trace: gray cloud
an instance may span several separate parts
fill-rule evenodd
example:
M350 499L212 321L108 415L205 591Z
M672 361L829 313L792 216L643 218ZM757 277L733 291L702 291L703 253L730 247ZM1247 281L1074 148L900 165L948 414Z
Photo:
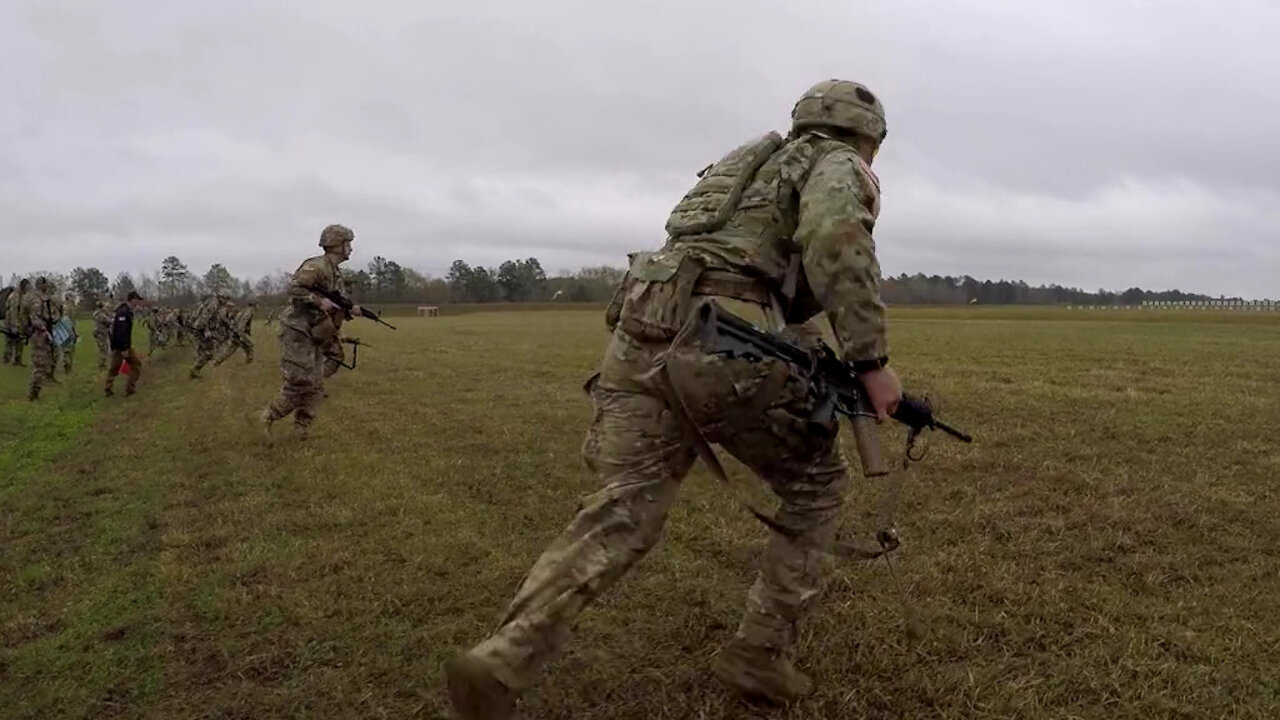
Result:
M1269 32L1280 25L1280 6L1260 0L1188 1L1090 0L1053 4L1000 0L875 2L723 0L678 4L483 1L464 3L229 2L203 5L118 2L106 6L40 0L0 8L0 49L8 109L0 115L0 215L5 225L0 271L97 265L107 272L155 269L166 254L177 254L197 270L219 261L241 276L291 267L312 251L322 225L342 221L358 231L356 264L380 254L437 275L455 258L488 264L533 255L551 269L620 262L626 251L660 244L665 215L701 167L750 135L785 127L794 98L815 80L838 75L864 81L886 99L891 132L876 166L885 189L877 237L885 271L959 274L1109 288L1134 285L1267 297L1280 270L1280 147L1270 136L1280 122L1280 59Z

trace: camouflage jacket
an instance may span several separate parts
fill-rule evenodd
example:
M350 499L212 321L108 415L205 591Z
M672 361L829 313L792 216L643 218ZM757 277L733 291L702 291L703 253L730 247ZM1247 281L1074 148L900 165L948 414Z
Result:
M24 297L32 293L31 289L21 294L16 290L8 296L6 307L5 322L7 329L14 331L22 330L24 327L21 321L21 316Z
M94 311L93 316L94 325L93 334L96 337L101 337L105 338L110 332L114 316L111 311L105 308L99 308Z
M254 308L250 306L246 306L236 312L230 324L231 329L237 336L246 337L250 336L252 330L251 325L254 315Z
M47 297L41 291L30 289L23 297L19 310L19 331L29 335L41 332L50 332L53 324L51 305Z
M215 335L224 334L229 331L229 315L227 306L216 297L210 297L200 303L191 314L188 320L188 326L193 330L200 333Z
M675 207L667 224L667 249L689 251L708 267L756 278L777 295L781 295L793 254L800 258L800 269L786 321L801 324L819 312L826 311L844 359L851 361L875 360L888 355L885 308L880 295L881 276L872 235L881 204L878 179L851 146L810 130L785 140L772 133L737 148L700 173L701 179Z
M306 259L293 274L288 292L288 306L279 316L281 324L310 334L317 339L326 340L336 335L343 318L339 313L327 313L322 310L321 298L308 288L312 287L341 292L346 292L335 256L326 254Z

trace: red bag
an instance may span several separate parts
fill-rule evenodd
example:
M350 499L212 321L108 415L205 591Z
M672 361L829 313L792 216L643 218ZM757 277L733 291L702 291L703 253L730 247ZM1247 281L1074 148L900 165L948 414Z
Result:
M124 375L128 375L130 371L130 367L127 359L124 359L121 364L119 371L120 374Z

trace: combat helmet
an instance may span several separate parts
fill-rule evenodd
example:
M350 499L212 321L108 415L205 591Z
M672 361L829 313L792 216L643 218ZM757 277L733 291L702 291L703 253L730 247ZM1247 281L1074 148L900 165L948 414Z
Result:
M832 127L843 129L874 140L877 144L883 141L887 132L884 108L879 99L861 84L844 80L833 79L820 82L805 92L795 105L791 115L793 133L809 128Z
M340 224L332 224L324 228L320 236L319 246L327 250L341 245L346 242L350 242L354 240L354 232L349 228Z

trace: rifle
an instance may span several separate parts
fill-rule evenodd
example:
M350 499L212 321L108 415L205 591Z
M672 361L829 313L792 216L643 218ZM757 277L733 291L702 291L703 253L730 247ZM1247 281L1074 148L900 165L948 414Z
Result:
M805 349L777 335L768 333L710 302L699 308L701 326L697 339L714 354L759 361L769 357L788 363L810 380L818 397L817 405L808 421L808 430L818 433L825 432L837 413L849 417L853 425L865 476L875 476L889 473L879 457L878 438L874 431L875 413L851 364L840 359L830 347L820 342L814 350ZM904 393L892 418L908 427L907 459L915 461L923 457L910 455L916 440L925 429L939 430L963 442L970 443L974 438L937 419L927 398L920 398Z
M328 290L313 286L302 286L308 290L327 299L342 309L345 315L345 319L350 320L354 318L352 310L355 306L354 302L341 293L335 290ZM381 319L380 314L362 306L359 315L365 318L370 319L396 331L394 326Z
M889 474L880 452L875 412L851 364L840 359L830 347L820 342L812 351L758 328L749 322L726 311L711 301L698 308L700 324L695 339L712 354L758 361L770 358L786 362L807 378L819 400L807 423L807 429L818 434L829 434L836 413L849 417L852 424L864 475L870 477ZM891 417L909 428L903 468L924 456L911 454L916 441L925 429L939 430L965 443L971 443L973 438L937 419L927 398L918 398L905 393ZM893 518L899 492L900 476L895 476L880 511L880 527L875 536L881 548L868 548L852 542L837 540L836 553L869 559L888 555L900 545Z

